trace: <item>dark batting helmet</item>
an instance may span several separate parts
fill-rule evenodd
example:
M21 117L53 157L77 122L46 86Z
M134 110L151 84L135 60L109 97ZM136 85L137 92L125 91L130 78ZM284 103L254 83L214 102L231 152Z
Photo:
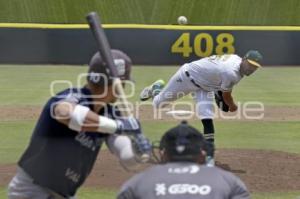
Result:
M88 76L87 78L88 82L101 86L110 85L112 84L112 78L109 77L109 69L103 65L105 65L103 60L99 52L98 52L93 55L93 56L90 61L89 66ZM119 78L122 80L130 80L131 78L130 79L131 68L132 62L128 55L127 55L123 52L122 51L113 49L114 50L111 50L115 65L116 65Z
M197 158L205 148L206 143L204 138L202 134L196 129L189 125L188 125L186 121L183 121L182 123L175 127L167 131L162 138L160 144L160 150L163 150L166 155L167 155L168 161L195 161Z

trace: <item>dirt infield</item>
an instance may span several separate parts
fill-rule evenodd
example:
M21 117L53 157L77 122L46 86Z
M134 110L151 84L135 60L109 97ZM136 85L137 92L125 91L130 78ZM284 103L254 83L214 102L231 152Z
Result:
M279 191L296 190L300 190L300 180L299 182L300 174L300 155L291 154L282 152L267 151L261 150L250 150L242 149L244 150L220 149L216 158L220 165L222 167L235 173L243 179L251 192L257 192L261 191L268 192ZM119 165L115 158L105 152L99 155L99 159L90 177L85 184L88 186L92 186L112 188L119 187L126 179L132 175L132 174L125 171Z
M8 106L0 106L0 121L18 121L23 120L21 121L28 120L36 120L40 114L42 109L42 107L38 106L20 106L16 107Z
M293 154L282 152L259 150L247 150L220 149L217 153L217 160L220 166L225 169L233 172L243 179L251 192L266 192L289 191L293 191L300 190L300 180L299 182L300 174L300 155ZM134 174L126 171L121 167L115 157L107 151L102 151L98 158L92 173L86 182L84 186L114 189L118 189L124 181ZM0 165L0 186L6 186L9 181L15 172L17 166L13 165ZM140 169L143 169L149 165L141 167Z
M18 106L17 108L9 106L0 106L0 121L8 121L29 120L33 120L37 119L41 111L42 107L38 106ZM265 107L264 113L264 117L259 120L264 121L299 121L300 107L279 107L275 106L273 107ZM150 106L141 106L140 111L135 111L135 115L139 117L142 121L146 121L155 119L153 115L153 108ZM157 119L163 121L174 121L174 117L173 119L172 116L166 116L165 111L161 113L161 117ZM246 121L245 117L241 114L240 118L232 118L235 120L237 119L241 121ZM198 119L194 114L190 119L193 120ZM226 113L225 116L231 116L234 114ZM225 120L218 117L216 120ZM160 117L156 113L155 117ZM252 120L247 120L248 122ZM239 116L234 116L237 117ZM228 119L231 120L233 119Z

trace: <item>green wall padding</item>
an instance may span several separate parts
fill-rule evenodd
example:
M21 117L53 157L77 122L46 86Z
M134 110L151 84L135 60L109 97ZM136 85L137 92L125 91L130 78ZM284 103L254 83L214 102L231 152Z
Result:
M184 14L188 19L190 24L197 25L300 25L300 0L0 0L0 22L29 23L85 23L85 15L90 11L94 10L99 12L102 18L102 23L120 23L165 24L176 24L177 17Z

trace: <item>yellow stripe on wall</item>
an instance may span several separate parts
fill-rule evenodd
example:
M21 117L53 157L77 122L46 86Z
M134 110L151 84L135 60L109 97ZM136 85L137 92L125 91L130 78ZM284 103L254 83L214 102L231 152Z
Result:
M86 24L45 24L27 23L0 23L0 28L25 28L42 29L87 29L88 27L88 25Z
M241 30L262 31L300 31L300 26L203 26L181 25L157 25L135 24L104 24L103 26L104 28L113 29L123 28L134 29L153 29L176 30ZM21 28L44 29L88 29L88 24L47 24L25 23L0 23L0 28Z

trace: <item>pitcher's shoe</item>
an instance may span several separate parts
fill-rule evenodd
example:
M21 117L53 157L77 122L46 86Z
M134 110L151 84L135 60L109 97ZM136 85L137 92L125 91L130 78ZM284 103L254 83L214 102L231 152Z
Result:
M160 93L160 91L164 88L165 84L164 80L160 80L162 79L158 80L153 83L149 86L145 87L140 94L140 99L141 101L145 101L149 99L154 97L155 96Z
M210 156L206 156L206 166L210 167L214 167L215 166L215 162L214 157Z

